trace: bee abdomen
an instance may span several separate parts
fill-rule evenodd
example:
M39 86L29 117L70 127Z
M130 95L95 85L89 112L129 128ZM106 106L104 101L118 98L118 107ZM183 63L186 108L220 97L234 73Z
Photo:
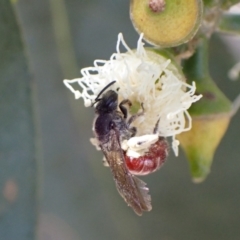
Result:
M168 145L166 140L164 139L159 139L156 143L152 144L147 152L143 155L137 158L132 157L128 156L125 153L125 159L127 167L132 174L137 175L146 175L156 171L157 170L161 168L161 167L164 163L168 155Z

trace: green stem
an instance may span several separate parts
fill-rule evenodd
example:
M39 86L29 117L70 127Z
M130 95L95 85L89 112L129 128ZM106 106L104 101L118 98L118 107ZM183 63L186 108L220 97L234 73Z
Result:
M203 37L204 38L200 38L195 52L191 58L187 59L184 63L184 72L188 80L195 79L195 81L208 81L209 76L208 59L208 41L207 39Z

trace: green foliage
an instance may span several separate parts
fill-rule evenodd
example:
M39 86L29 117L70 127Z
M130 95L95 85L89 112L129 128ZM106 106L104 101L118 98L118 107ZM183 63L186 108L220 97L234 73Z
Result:
M231 103L221 91L217 86L211 77L209 73L208 60L208 41L206 38L198 39L198 45L195 54L184 62L184 66L183 70L186 77L189 82L195 81L197 88L197 93L204 95L199 101L192 105L189 112L193 115L196 116L208 114L214 114L231 111Z
M222 8L227 9L236 4L239 3L239 0L222 0Z
M31 240L35 238L35 234L37 211L37 193L36 189L37 183L37 170L34 141L35 141L34 131L31 90L31 81L28 69L23 45L15 14L9 0L0 1L0 54L1 58L0 63L0 130L1 134L0 143L0 175L1 193L0 198L1 210L0 239L9 240Z
M234 34L240 34L240 15L238 14L230 14L226 13L228 14L224 14L220 20L219 27L218 25L218 30L225 33Z
M239 3L239 0L203 0L204 5L207 7L213 7L218 5L222 7L223 9L227 9L236 4Z

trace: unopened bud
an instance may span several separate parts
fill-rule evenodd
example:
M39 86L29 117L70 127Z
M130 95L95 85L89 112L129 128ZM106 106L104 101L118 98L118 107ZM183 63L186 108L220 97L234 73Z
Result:
M140 33L144 33L144 39L150 43L157 46L166 47L171 47L179 45L188 41L194 36L197 31L199 27L201 22L203 9L203 5L202 0L157 0L131 0L130 11L130 16L133 24L136 30Z

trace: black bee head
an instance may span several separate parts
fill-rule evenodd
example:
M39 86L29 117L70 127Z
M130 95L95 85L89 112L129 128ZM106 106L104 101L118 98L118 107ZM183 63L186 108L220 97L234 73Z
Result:
M93 102L92 107L96 102L97 104L96 109L96 113L99 114L106 113L110 113L117 110L118 104L118 95L115 91L111 90L108 90L105 94L106 89L116 82L117 81L112 81L106 86L102 89L96 98L94 104ZM101 94L103 96L100 98Z
M96 113L100 114L103 113L110 113L117 110L118 104L118 95L115 91L111 90L108 90L98 102L98 103L96 107Z

